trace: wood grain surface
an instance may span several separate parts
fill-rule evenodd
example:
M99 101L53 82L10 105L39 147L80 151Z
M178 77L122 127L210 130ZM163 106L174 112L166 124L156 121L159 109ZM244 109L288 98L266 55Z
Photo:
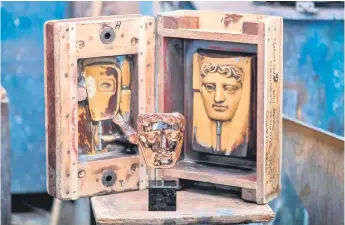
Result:
M254 203L249 203L231 194L208 192L197 189L189 189L177 192L177 211L171 212L152 212L148 211L148 190L133 192L129 192L113 195L92 197L91 200L93 210L97 224L103 225L122 224L223 224L259 222L265 222L270 221L274 218L274 214L271 208L267 205L258 205Z

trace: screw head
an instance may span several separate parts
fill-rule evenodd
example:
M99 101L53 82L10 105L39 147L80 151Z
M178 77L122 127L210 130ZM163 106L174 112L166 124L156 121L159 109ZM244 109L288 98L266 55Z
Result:
M86 171L82 170L78 172L78 176L79 178L83 178L85 176L85 172Z

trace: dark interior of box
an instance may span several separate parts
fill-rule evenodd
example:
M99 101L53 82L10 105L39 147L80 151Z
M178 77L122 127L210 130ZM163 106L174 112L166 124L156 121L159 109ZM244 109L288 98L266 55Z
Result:
M257 67L256 60L257 50L256 45L237 43L209 41L175 38L165 38L163 45L165 49L164 53L165 57L165 82L167 93L163 93L169 96L168 110L172 112L180 112L186 117L186 127L184 143L184 149L181 158L198 163L204 163L209 165L231 167L254 169L256 168L256 73ZM199 152L192 149L193 115L193 54L197 52L204 52L214 54L229 54L235 56L249 56L253 58L251 71L250 98L250 119L249 124L251 132L248 143L242 147L246 148L247 153L245 157L240 157Z
M85 117L78 116L78 136L79 162L89 161L119 157L123 157L137 155L139 154L137 146L130 143L124 137L124 133L111 119L101 120L102 132L105 135L109 135L118 134L123 138L119 138L115 141L109 142L102 141L102 145L106 147L101 151L91 151L90 145L94 144L92 130L98 126L98 121L92 120L90 113L90 106L87 98L83 101L78 102L78 112L82 107L83 109ZM136 122L138 114L138 82L137 59L137 55L124 55L120 56L92 58L90 59L93 61L92 65L103 65L101 64L111 62L120 65L124 59L128 60L130 67L130 82L129 86L124 86L121 82L121 91L126 90L130 90L130 112L129 117L125 119L130 126L136 129ZM83 72L83 64L86 59L78 59L78 86L85 86L85 75ZM121 114L121 107L118 113ZM100 106L105 108L106 106ZM90 143L88 145L84 143Z

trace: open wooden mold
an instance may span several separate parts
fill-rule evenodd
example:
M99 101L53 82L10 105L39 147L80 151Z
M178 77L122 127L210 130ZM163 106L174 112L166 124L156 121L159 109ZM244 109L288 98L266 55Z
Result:
M154 71L155 23L154 18L135 15L101 17L48 21L45 25L45 79L46 113L47 165L47 188L50 195L60 199L76 199L80 197L100 195L125 191L143 189L147 188L146 167L144 161L139 155L136 143L136 120L139 113L154 112Z
M240 187L242 191L242 198L260 204L264 204L279 195L281 188L282 98L282 82L283 78L282 61L282 17L197 11L175 11L159 14L157 20L157 28L159 56L159 71L157 76L158 96L158 106L159 112L178 112L183 113L187 121L185 134L183 155L174 168L165 171L166 176L182 179L198 181L222 185Z

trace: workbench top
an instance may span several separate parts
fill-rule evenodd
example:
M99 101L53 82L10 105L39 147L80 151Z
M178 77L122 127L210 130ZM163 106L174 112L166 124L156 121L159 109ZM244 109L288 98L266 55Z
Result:
M162 224L211 224L252 223L269 222L274 218L274 214L271 208L267 205L258 205L255 203L250 203L243 200L236 195L226 193L212 192L193 188L177 192L177 211L173 212L152 212L148 211L148 190L121 193L109 195L92 197L91 201L94 214L97 224Z

